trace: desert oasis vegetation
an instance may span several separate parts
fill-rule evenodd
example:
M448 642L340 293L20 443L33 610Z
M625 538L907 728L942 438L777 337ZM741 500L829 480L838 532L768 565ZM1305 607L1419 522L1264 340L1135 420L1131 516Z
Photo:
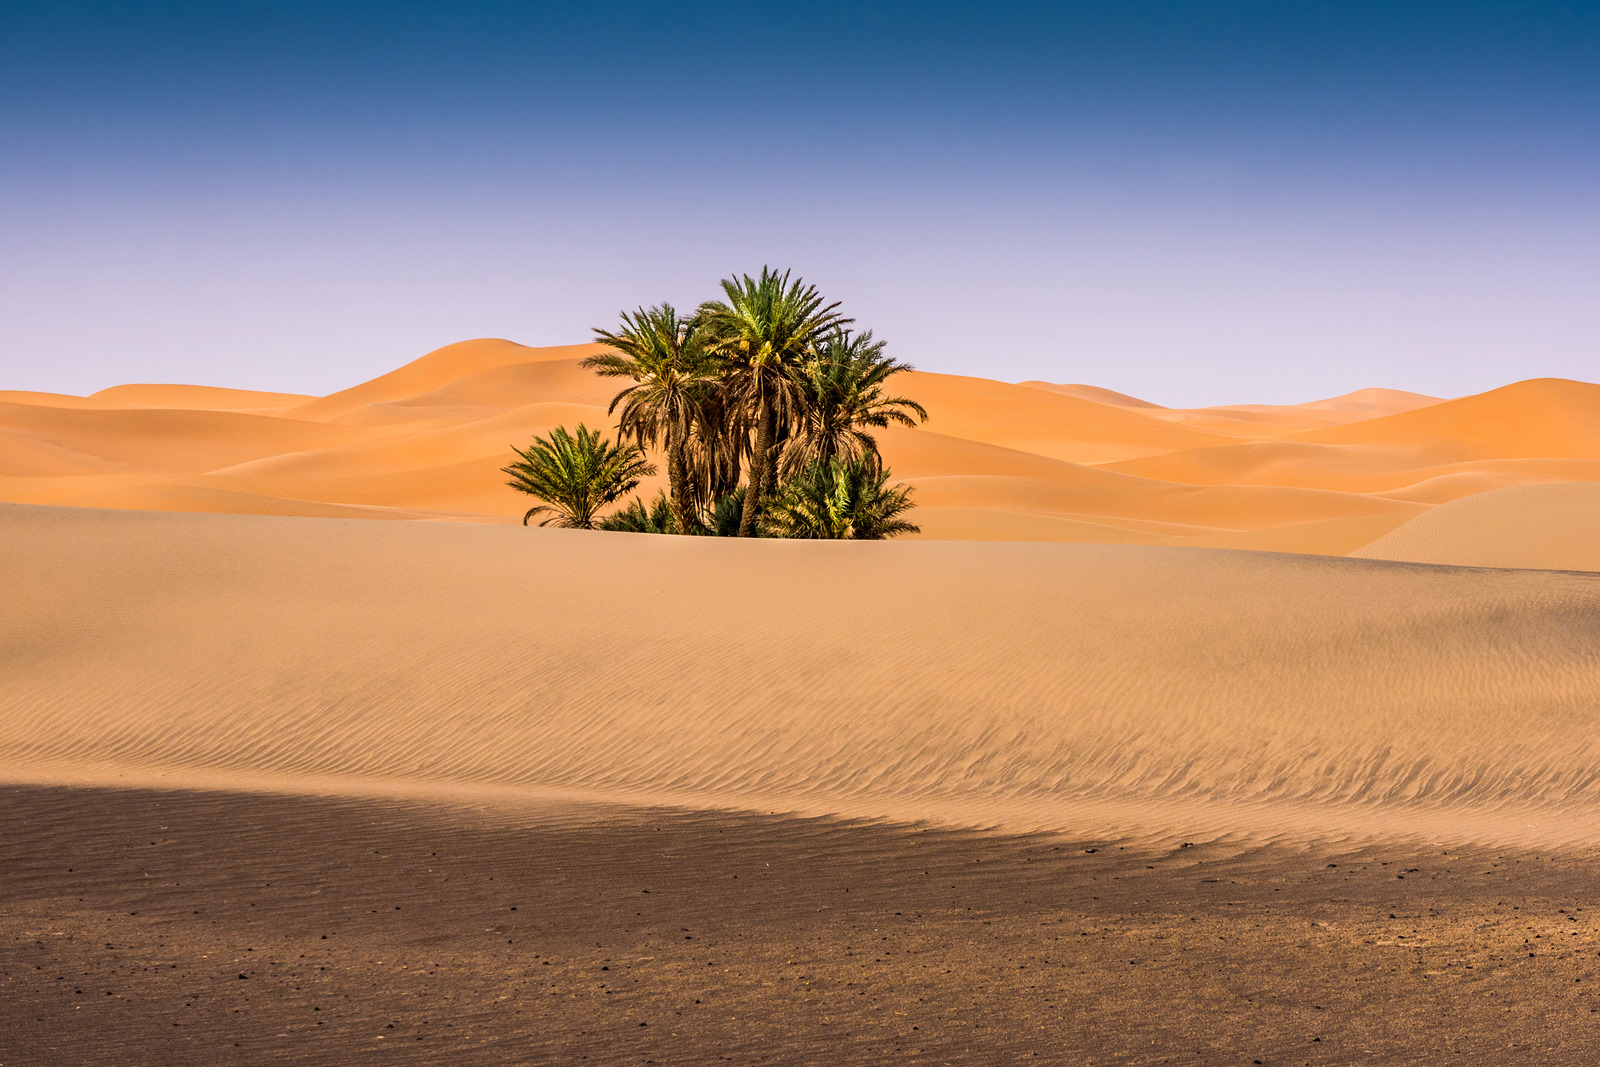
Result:
M524 522L541 515L540 525L639 532L836 539L878 539L919 530L903 516L913 507L910 488L892 484L872 431L893 424L914 426L928 416L919 402L888 392L891 377L912 368L890 358L870 330L853 332L853 321L803 280L764 267L759 275L722 281L723 299L707 301L686 317L667 303L625 314L617 331L594 331L607 350L582 362L602 376L632 380L609 404L618 417L619 443L580 423L574 432L560 425L522 450L507 472L511 487L546 501L525 513ZM599 514L657 471L645 451L658 449L665 461L668 484L649 505L638 498L610 515Z
M37 0L0 6L0 1067L1596 1067L1600 1038L1600 2L1177 0L843 3Z

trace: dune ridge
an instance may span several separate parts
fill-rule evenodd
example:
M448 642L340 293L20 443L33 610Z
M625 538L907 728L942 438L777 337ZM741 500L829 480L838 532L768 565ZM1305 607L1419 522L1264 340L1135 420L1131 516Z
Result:
M1587 482L1524 485L1490 491L1452 501L1428 512L1350 554L1359 558L1420 561L1456 566L1577 570L1600 572L1600 484Z
M1454 401L1382 388L1302 404L1173 409L1096 386L1003 382L913 371L897 383L932 412L925 427L884 431L881 448L892 469L918 489L924 538L1183 545L1339 555L1359 549L1438 506L1478 493L1543 482L1600 482L1600 385L1540 378ZM321 398L184 385L124 385L83 397L0 391L0 500L47 505L512 523L526 510L499 473L512 446L563 423L611 426L606 408L617 387L578 366L596 345L532 348L498 338L449 345L372 380Z
M1600 844L1600 753L1584 727L1600 698L1600 577L1550 572L1455 569L1374 561L1130 546L1037 544L727 542L515 528L5 506L0 512L0 566L12 595L0 611L0 763L9 778L179 784L279 780L287 790L566 796L633 804L752 808L1033 829L1305 839L1372 835Z

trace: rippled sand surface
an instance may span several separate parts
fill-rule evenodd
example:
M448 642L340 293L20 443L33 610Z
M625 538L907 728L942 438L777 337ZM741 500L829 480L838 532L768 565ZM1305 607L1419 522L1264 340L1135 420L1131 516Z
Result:
M1499 393L1563 417L1519 454L1463 401L1361 393L1321 408L1177 412L1079 387L997 386L996 406L1036 394L1055 427L1059 401L1102 407L1077 442L972 410L888 442L924 497L930 532L973 539L827 544L595 534L508 526L485 466L538 419L573 422L590 408L564 400L510 417L494 408L512 388L576 388L575 355L471 346L484 365L431 357L343 396L316 399L134 386L95 398L7 398L2 486L15 499L83 494L0 512L0 1064L691 1063L1591 1063L1600 1044L1600 931L1591 908L1600 873L1600 574L1589 572L1591 498L1581 383L1528 383ZM1299 443L1250 451L1193 438L1288 425ZM1290 485L1320 462L1344 471L1342 487ZM1367 500L1400 510L1327 512ZM1355 559L1241 547L1351 552Z
M1139 546L935 542L871 543L742 542L480 526L8 507L0 528L6 572L0 758L15 766L109 766L148 782L231 775L399 790L544 790L605 799L940 821L1029 831L1339 837L1375 832L1562 844L1596 841L1600 756L1590 728L1600 690L1600 576Z

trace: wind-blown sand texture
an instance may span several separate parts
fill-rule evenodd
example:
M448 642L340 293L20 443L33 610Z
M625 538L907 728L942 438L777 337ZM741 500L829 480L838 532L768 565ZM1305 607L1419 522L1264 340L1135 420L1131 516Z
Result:
M883 452L897 476L916 485L922 536L933 539L1026 540L1225 547L1340 555L1359 549L1441 504L1494 489L1543 482L1600 482L1600 385L1539 379L1452 401L1379 388L1300 405L1173 410L1097 387L1029 382L1021 385L917 371L894 381L933 414L925 427L884 432ZM507 523L517 521L527 504L503 485L509 448L562 423L611 426L606 407L619 386L578 367L595 345L537 348L486 338L448 346L373 380L324 398L188 386L130 385L82 397L0 392L0 501L89 507Z
M1591 738L1600 692L1600 575L1146 546L1001 543L729 541L482 526L10 506L0 508L0 812L0 1038L18 1063L343 1063L370 1055L416 1063L713 1062L1435 1062L1442 1058L1590 1063L1599 1038L1600 928L1591 909L1600 840L1600 755Z
M935 414L926 428L884 434L889 463L917 487L926 539L871 543L698 539L527 529L499 471L512 444L559 423L602 425L613 386L576 366L590 348L538 349L480 340L446 348L364 385L324 398L175 386L121 386L88 398L0 393L0 498L0 630L0 1065L704 1063L1594 1063L1600 1046L1600 747L1600 536L1600 386L1544 379L1452 401L1376 389L1295 407L1174 410L1093 387L908 374L905 388Z

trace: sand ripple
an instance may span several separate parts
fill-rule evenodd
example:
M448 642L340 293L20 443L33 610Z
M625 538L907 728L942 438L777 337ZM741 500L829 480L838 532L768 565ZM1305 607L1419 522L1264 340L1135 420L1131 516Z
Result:
M1159 547L999 543L753 543L429 524L3 507L0 516L0 757L7 777L97 781L132 776L290 788L549 790L698 807L750 807L1041 829L1267 837L1401 833L1487 840L1600 841L1600 754L1592 728L1600 709L1600 577Z

